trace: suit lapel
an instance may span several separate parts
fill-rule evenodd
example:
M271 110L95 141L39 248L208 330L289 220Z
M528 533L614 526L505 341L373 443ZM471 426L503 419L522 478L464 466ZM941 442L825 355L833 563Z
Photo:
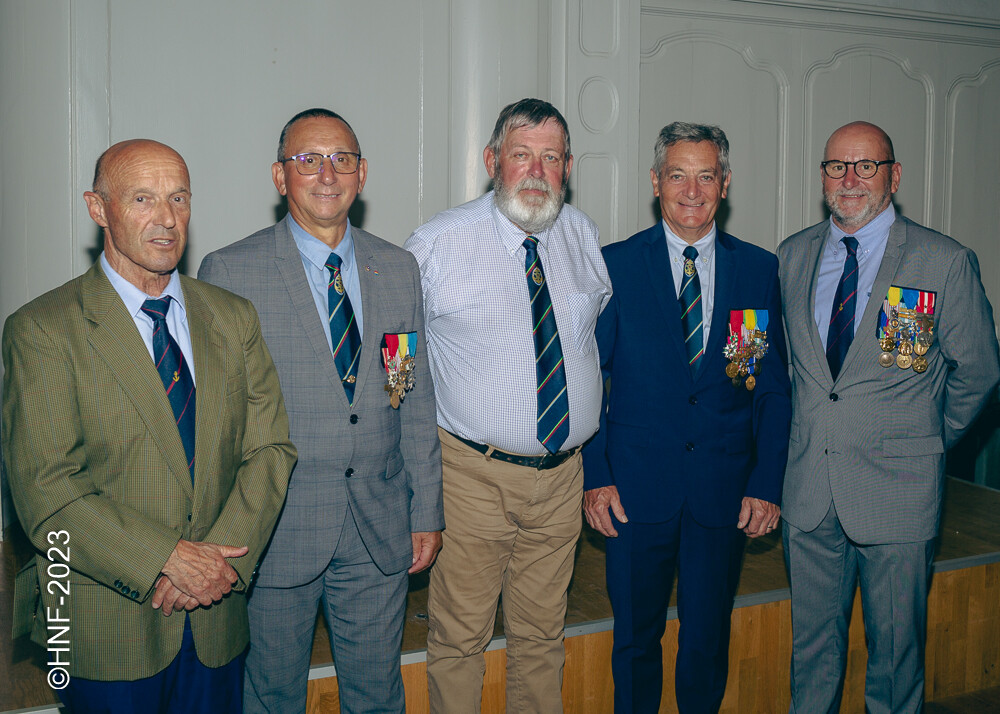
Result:
M379 268L372 250L370 235L361 230L352 227L352 237L354 242L355 268L358 272L362 296L364 331L358 367L357 382L355 386L355 403L359 403L363 391L367 383L371 365L375 362L381 365L381 339L383 335L377 327L382 324L380 313L382 292L377 285Z
M808 330L814 358L812 369L824 375L827 382L832 383L833 379L817 324L814 317L816 313L816 290L823 250L829 236L829 225L827 222L822 229L810 240L809 251L805 264L810 276L806 286L807 292L807 300L796 301L800 304L809 306L800 324L806 325Z
M683 339L680 308L672 274L662 223L659 222L647 232L646 261L648 280L659 310L659 314L663 316L667 341L672 344L676 360L686 366L688 362L687 354ZM690 369L679 370L690 378Z
M211 467L215 449L220 440L219 432L222 416L225 412L225 380L227 372L223 354L223 348L220 336L214 325L214 315L197 290L186 277L182 279L188 326L192 346L196 385L196 435L194 481L196 494L200 494L206 485L205 470ZM195 509L201 499L195 498Z
M718 230L715 243L715 264L713 312L709 337L705 353L699 363L696 373L696 380L705 372L705 364L723 353L723 346L728 337L729 312L732 301L733 286L737 278L738 270L735 260L735 251L729 235Z
M307 281L300 254L285 221L281 221L275 225L275 267L282 279L296 314L302 326L305 339L314 351L322 372L333 387L343 395L343 385L313 299L313 295Z
M95 264L85 276L81 288L83 314L95 325L88 338L95 352L107 365L145 424L149 434L159 448L183 490L190 496L193 492L191 478L184 449L172 410L156 369L131 316L99 265Z

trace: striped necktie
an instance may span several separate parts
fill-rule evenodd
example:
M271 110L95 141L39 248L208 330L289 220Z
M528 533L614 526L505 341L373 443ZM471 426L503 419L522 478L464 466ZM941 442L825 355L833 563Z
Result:
M360 335L352 305L344 287L341 271L341 258L335 253L331 253L325 265L331 271L331 279L328 286L329 319L334 359L349 403L353 404L361 346Z
M166 320L171 301L170 297L159 299L147 299L141 307L142 312L153 320L153 332L152 341L154 361L174 414L187 459L189 471L193 480L193 472L195 453L196 404L194 383L180 347L169 332Z
M561 344L550 297L541 262L538 258L536 237L528 236L523 243L526 251L525 272L532 312L534 345L536 358L537 438L550 453L557 453L569 435L569 409L566 378Z
M836 380L853 338L856 307L858 278L857 239L851 236L845 236L842 240L847 250L844 267L834 299L828 331L826 353L832 376Z
M702 302L701 286L695 263L698 253L694 246L688 246L683 250L684 262L682 282L679 297L683 332L685 340L685 345L690 368L693 374L696 368L697 363L704 353Z

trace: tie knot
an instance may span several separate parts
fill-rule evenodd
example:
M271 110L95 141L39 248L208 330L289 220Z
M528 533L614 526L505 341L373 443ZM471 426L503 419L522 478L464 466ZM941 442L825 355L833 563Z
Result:
M332 251L325 264L328 269L338 271L340 270L342 262L341 257Z
M856 255L858 247L858 242L856 238L852 236L846 236L841 239L850 255Z
M535 251L537 248L538 239L534 236L528 235L523 242L523 245L527 251Z
M683 257L687 259L694 260L698 257L698 251L692 246L687 246L683 252Z
M158 299L154 298L150 298L145 301L141 308L142 312L146 314L155 322L159 320L165 320L167 314L170 306L171 298L167 297Z

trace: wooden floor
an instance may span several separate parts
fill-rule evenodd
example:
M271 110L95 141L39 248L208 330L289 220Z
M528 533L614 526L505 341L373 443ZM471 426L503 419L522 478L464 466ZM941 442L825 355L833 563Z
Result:
M0 545L0 681L10 685L0 685L0 712L55 703L56 698L45 682L43 651L23 638L12 643L2 634L11 632L12 582L18 565L29 557L30 551L21 534L12 530ZM1000 553L1000 493L949 479L940 543L936 560L938 568L970 564L982 557ZM586 527L576 555L576 568L569 595L567 622L570 632L599 622L598 630L607 628L611 612L604 585L603 538ZM779 533L749 542L737 596L742 599L768 599L762 595L787 588ZM427 576L412 577L402 651L419 653L425 647L427 628L426 622ZM755 616L734 626L733 643L777 637L773 629L783 626L787 604L777 602L754 611ZM760 681L740 682L731 677L727 701L737 701L732 711L772 712L774 703L786 697L787 683L787 653L782 663L771 663L781 675L773 679L776 690L769 704L748 702L742 692L759 687ZM965 714L1000 711L1000 688L943 700L927 705L928 714ZM319 618L312 660L315 674L323 673L332 661L325 629ZM955 655L946 651L936 653L928 649L928 660L936 656L941 677L963 676L966 662L944 662ZM936 634L944 642L972 625L965 619L958 623L947 620ZM567 641L567 671L581 662L584 652L573 650L573 638ZM985 655L1000 669L1000 642L996 642ZM604 653L584 666L597 669L607 677ZM928 683L928 692L947 692L952 683ZM502 698L502 681L487 684ZM845 700L860 702L860 692L847 692ZM610 632L596 638L605 646L610 647ZM960 599L962 592L953 593L947 590L942 597ZM610 707L598 705L586 709L594 711L610 711ZM995 602L982 605L994 613L1000 604ZM501 660L503 651L490 653L491 660ZM496 635L502 635L501 617L497 617ZM329 711L331 699L316 709ZM986 577L995 579L996 567ZM412 676L423 677L421 667ZM951 589L961 589L967 585L958 584ZM953 636L946 628L956 628Z

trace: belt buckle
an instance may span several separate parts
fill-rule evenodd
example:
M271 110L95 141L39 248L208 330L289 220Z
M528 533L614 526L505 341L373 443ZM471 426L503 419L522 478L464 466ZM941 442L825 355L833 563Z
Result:
M547 453L540 458L537 468L539 470L544 470L558 466L559 451L555 453Z

